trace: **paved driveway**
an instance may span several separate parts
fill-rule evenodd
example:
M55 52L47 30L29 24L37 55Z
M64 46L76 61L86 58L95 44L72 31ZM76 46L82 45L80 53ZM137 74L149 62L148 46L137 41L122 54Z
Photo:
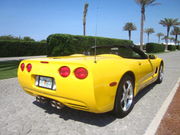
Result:
M152 85L144 89L144 91L140 93L136 99L136 103L131 113L126 117L122 119L117 119L110 115L109 113L105 114L94 114L75 110L67 108L62 109L64 110L59 111L47 105L42 105L35 102L35 98L24 93L20 87L18 83L17 78L9 79L0 81L0 135L26 135L24 134L32 135L36 135L40 134L44 135L48 134L53 135L59 135L57 134L66 135L70 134L75 135L102 135L143 135L148 126L151 122L154 117L161 106L163 102L171 91L177 80L180 76L180 50L175 52L161 54L158 56L163 58L165 63L165 78L162 84L158 85Z

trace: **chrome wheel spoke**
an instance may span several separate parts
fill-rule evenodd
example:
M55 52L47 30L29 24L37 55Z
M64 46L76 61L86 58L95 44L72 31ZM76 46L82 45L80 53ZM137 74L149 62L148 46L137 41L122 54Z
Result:
M127 111L131 106L133 99L133 86L131 81L129 80L127 80L123 85L123 91L121 101L120 100L121 107L123 111Z
M123 108L126 112L127 108L127 100L124 100L124 106Z
M162 65L160 68L160 80L163 80L164 75Z
M128 95L127 99L132 100L133 98L133 96L132 95Z
M121 105L124 101L124 96L125 96L123 92L123 95L121 99Z
M126 86L124 83L123 88L123 94L127 91Z
M131 82L127 82L128 85L127 90L129 92L131 88L132 87Z

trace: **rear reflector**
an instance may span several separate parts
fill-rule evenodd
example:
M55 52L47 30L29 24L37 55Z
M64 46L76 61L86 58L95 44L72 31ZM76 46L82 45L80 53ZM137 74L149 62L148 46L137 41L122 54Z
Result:
M24 71L25 65L23 62L20 66L21 70Z
M46 61L41 61L41 63L45 63L46 64L50 62Z
M112 82L108 85L112 87L117 85L117 82Z
M77 78L80 79L84 79L88 76L88 72L85 68L81 67L80 67L76 69L75 69L74 73Z
M26 67L28 72L30 72L32 68L32 65L29 63Z
M59 73L62 77L66 77L69 76L70 72L70 68L66 66L64 66L59 69Z

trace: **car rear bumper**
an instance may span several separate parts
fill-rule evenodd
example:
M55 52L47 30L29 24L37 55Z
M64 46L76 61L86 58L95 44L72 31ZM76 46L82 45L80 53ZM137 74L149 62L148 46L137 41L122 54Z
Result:
M23 88L25 92L33 96L42 96L52 100L55 100L71 108L85 111L91 111L91 110L85 102L84 104L84 102L72 99L70 99L56 95L57 96L49 94L33 90L34 89Z

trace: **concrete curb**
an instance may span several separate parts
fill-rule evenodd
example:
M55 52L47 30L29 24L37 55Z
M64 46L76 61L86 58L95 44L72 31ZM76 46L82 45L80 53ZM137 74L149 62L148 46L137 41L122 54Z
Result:
M161 121L161 120L166 112L176 92L179 86L180 80L180 78L179 78L173 89L168 96L164 102L154 118L146 130L144 135L154 135L156 132L159 125Z
M0 62L7 61L19 60L28 59L35 58L39 58L46 57L46 55L42 55L38 56L26 56L22 57L24 56L16 57L0 57Z

